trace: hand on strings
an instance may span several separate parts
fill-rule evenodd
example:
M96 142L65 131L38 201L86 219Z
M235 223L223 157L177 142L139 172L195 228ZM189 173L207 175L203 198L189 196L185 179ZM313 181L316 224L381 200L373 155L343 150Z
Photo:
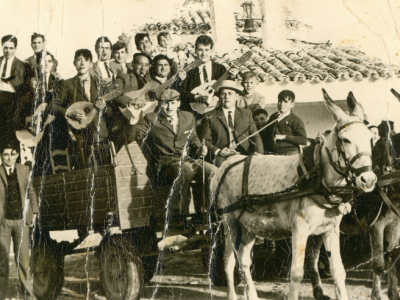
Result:
M180 70L179 72L178 70L178 75L181 80L184 81L186 78L186 72L184 70Z
M200 157L202 158L206 156L208 152L208 150L207 146L203 145L202 145Z
M224 157L228 157L236 153L235 152L235 151L230 150L230 149L226 147L222 149L218 154L219 156Z

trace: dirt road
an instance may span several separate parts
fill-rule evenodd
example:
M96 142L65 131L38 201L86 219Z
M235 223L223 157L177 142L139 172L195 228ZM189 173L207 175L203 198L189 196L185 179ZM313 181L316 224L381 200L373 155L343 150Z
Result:
M197 250L182 253L178 252L164 256L162 267L149 285L144 287L142 299L171 299L192 300L215 299L225 299L226 292L224 287L211 287L202 265L201 252ZM65 283L59 299L103 299L99 277L99 263L93 253L65 256ZM287 273L280 270L275 270L271 262L271 251L267 251L262 247L256 247L254 253L255 268L253 274L260 299L271 299L283 300L289 289L289 281ZM369 299L372 283L372 276L368 264L364 266L348 272L347 283L349 299ZM313 300L311 287L308 279L304 279L301 288L302 300ZM334 299L333 280L323 280L324 286L327 295ZM13 275L10 282L9 291L9 297L15 296L12 286L17 285L16 276ZM243 299L244 286L242 282L238 288L239 299ZM14 262L11 262L12 274L15 274ZM385 290L384 300L388 299Z

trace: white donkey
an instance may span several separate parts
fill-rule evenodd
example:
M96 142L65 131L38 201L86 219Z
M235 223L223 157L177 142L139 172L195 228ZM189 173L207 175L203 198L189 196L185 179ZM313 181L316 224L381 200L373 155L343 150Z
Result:
M343 214L344 205L338 206L331 205L323 195L315 194L268 204L260 202L254 210L239 209L224 213L223 218L225 236L225 243L224 266L228 284L227 299L232 300L237 300L234 284L235 252L234 245L239 232L240 244L237 254L243 276L247 284L245 289L249 300L259 299L250 273L251 257L251 252L256 236L264 237L270 239L279 239L292 237L292 246L293 250L291 272L291 282L288 300L298 300L300 283L303 278L303 269L307 240L310 235L322 235L326 249L331 254L330 261L337 300L348 300L345 284L346 273L341 260L339 240L339 227ZM320 151L320 162L323 175L322 182L325 187L346 186L346 179L336 171L341 168L349 170L348 180L352 180L361 192L369 192L373 190L377 179L371 168L371 133L363 122L364 114L362 106L358 103L350 91L347 101L350 114L346 113L330 99L327 93L323 90L326 105L336 121L336 126ZM297 170L299 163L300 155L286 156L266 156L253 156L249 169L248 184L248 195L263 195L279 192L291 187L295 184L299 177ZM240 163L234 166L223 176L224 172L231 164L243 160L244 156L233 156L224 163L212 179L211 192L216 198L218 208L226 208L241 199L244 164Z

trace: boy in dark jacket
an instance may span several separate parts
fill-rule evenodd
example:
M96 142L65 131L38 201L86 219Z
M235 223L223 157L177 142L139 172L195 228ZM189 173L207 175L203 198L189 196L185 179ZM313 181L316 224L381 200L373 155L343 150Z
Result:
M304 123L299 117L291 112L292 108L294 107L295 95L291 90L282 90L278 96L278 112L271 115L270 122L272 122L277 119L278 120L274 127L272 138L274 143L274 152L279 155L293 155L300 152L300 146L305 146L307 142L307 136Z

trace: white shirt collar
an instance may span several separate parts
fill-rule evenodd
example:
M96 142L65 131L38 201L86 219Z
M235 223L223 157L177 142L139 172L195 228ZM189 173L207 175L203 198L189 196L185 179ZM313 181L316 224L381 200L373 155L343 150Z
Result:
M85 80L89 78L90 77L90 73L88 71L86 74L82 75L78 75L78 78L81 80Z
M10 174L10 169L13 173L14 172L15 166L16 165L9 167L10 166L5 166L4 164L4 167L6 171L7 175Z

